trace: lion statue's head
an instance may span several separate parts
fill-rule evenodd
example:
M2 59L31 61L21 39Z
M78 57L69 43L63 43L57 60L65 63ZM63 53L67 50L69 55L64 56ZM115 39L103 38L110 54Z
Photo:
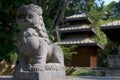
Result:
M19 8L18 9L16 15L16 22L20 28L22 28L24 31L24 28L29 28L30 27L36 29L37 33L38 31L39 36L44 38L47 43L50 43L48 36L47 31L44 24L42 14L42 8L36 5L32 4L28 5L25 5Z
M32 4L28 5L25 5L21 7L17 10L17 12L16 16L17 14L16 19L17 24L21 27L25 27L33 25L31 26L38 26L39 25L41 20L43 20L42 15L42 8L36 5Z

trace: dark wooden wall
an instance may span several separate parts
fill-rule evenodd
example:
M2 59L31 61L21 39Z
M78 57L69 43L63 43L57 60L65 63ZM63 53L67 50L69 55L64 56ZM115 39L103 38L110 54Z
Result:
M78 54L74 54L72 57L72 58L71 62L70 60L65 60L65 62L66 66L70 66L79 67L97 67L97 62L96 49L95 47L78 47L77 49L76 47L76 52L77 50Z

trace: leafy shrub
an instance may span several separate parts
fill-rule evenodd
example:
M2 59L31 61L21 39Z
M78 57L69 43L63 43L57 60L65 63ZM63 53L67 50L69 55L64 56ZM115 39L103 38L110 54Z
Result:
M75 72L72 73L73 76L95 76L96 73L89 68L77 68Z
M9 75L13 74L15 66L15 62L14 62L10 64L9 65L5 59L3 59L0 63L0 75Z
M66 67L66 75L73 76L105 76L106 74L106 72L104 68L98 69L94 69L86 67Z
M61 46L62 47L65 59L69 59L70 61L72 58L73 53L74 54L78 54L77 53L75 50L76 46L72 45L74 46L69 47Z

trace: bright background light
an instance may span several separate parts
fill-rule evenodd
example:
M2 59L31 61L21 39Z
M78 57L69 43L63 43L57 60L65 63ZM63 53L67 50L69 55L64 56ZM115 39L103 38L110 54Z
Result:
M105 1L104 5L106 5L113 1L119 2L118 1L120 0L103 0Z

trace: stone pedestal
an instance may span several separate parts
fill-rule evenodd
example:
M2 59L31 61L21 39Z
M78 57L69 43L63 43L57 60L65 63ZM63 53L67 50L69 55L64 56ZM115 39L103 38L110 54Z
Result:
M28 71L24 71L22 72L18 72L14 74L14 80L47 80L53 78L65 77L65 71L42 71L36 72Z
M120 68L107 68L106 72L106 76L120 76Z
M108 58L108 66L111 68L120 68L120 55L109 55Z
M108 60L108 67L106 73L107 76L120 76L120 55L109 55Z

